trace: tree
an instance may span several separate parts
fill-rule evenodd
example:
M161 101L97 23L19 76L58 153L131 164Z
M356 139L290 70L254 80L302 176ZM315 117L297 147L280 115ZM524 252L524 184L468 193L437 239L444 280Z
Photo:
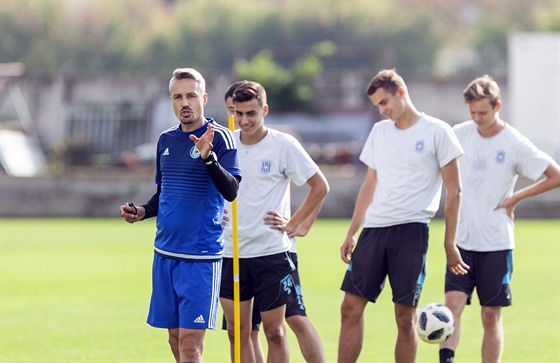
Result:
M313 101L313 93L312 80L323 71L322 59L332 55L337 51L334 42L324 41L313 46L309 52L294 62L292 66L288 69L275 62L271 50L263 50L259 52L250 60L238 60L234 67L236 78L260 82L267 91L268 103L275 112L293 112L291 111L318 112L317 108Z

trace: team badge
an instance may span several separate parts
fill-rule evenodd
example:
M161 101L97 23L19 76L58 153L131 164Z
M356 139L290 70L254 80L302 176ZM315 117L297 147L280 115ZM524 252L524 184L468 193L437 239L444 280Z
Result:
M200 157L200 153L196 146L193 146L190 151L190 154L191 158L195 159Z
M420 153L424 151L425 144L424 140L419 140L416 142L416 146L415 148L416 152Z
M497 153L496 158L496 162L499 164L503 164L505 161L505 151L501 150L500 149Z
M270 174L272 170L272 161L268 160L263 160L260 165L259 170L262 174Z

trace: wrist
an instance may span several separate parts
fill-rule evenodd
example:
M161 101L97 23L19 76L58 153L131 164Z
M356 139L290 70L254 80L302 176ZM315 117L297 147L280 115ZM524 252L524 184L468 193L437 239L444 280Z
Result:
M205 165L210 165L216 163L217 163L217 158L216 154L212 151L208 156L207 158L202 159Z

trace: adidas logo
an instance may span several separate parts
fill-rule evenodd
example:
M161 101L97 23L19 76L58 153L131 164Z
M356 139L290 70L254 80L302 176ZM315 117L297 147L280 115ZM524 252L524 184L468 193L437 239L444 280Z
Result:
M163 153L162 156L170 155L169 154L169 148L166 148Z
M202 315L199 315L195 320L194 318L194 323L198 323L202 324L206 322L205 321Z

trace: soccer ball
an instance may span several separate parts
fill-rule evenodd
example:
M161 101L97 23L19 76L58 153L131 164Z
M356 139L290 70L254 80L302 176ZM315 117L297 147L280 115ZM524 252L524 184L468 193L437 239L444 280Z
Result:
M419 310L417 318L417 332L420 338L427 343L438 344L447 340L452 334L454 330L454 319L451 310L442 304L435 303L431 303L426 305Z

